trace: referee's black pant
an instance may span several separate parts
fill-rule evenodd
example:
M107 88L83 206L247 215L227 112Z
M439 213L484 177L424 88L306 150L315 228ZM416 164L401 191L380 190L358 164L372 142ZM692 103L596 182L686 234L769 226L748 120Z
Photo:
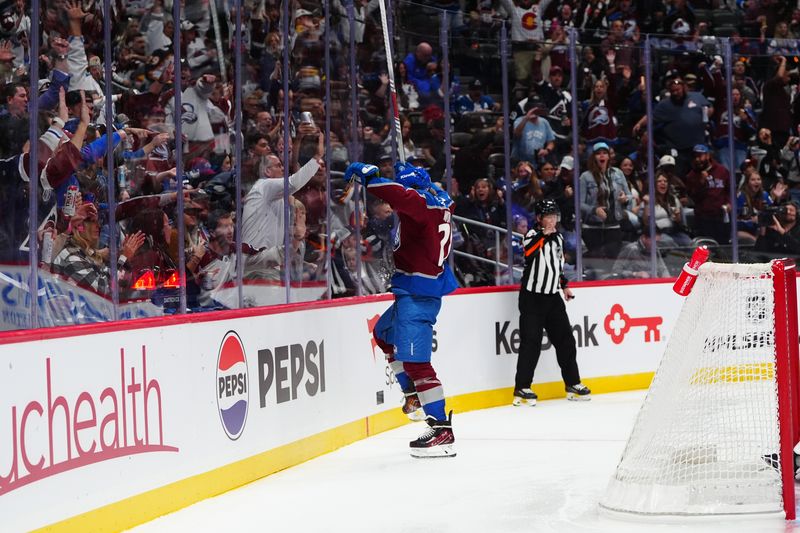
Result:
M521 341L519 350L515 380L515 389L530 388L541 351L543 331L547 331L548 338L554 347L565 385L570 386L580 383L580 379L576 356L576 345L564 302L560 294L541 294L528 292L523 289L519 299Z

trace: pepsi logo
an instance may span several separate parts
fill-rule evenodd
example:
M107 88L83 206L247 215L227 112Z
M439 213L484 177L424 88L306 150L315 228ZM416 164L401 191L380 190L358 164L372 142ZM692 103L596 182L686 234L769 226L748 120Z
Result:
M247 416L249 399L247 361L243 345L238 335L233 331L229 331L225 336L220 346L217 367L217 403L222 425L228 437L232 440L238 439L243 432Z

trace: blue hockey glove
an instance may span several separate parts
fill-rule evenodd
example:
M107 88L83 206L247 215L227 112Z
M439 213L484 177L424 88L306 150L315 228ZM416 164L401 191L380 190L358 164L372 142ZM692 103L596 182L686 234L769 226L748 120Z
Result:
M362 184L368 184L369 181L374 178L379 177L379 169L374 165L357 162L353 162L347 168L344 177L346 181L355 180Z
M397 182L406 187L425 190L431 187L431 180L427 171L423 168L406 163L399 162L395 164L395 178Z
M394 165L394 174L396 178L404 174L405 173L409 172L414 168L413 165L397 160Z

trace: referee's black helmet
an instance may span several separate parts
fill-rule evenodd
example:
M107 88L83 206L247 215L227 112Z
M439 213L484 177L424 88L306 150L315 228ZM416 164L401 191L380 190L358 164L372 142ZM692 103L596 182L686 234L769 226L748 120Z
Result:
M554 200L550 199L545 199L537 202L535 206L535 211L537 216L543 216L551 214L559 214L559 208L557 204Z

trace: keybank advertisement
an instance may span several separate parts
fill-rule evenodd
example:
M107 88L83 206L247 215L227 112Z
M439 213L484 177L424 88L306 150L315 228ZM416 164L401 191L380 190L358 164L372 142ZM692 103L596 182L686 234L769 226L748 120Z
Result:
M565 304L576 342L581 378L609 376L655 371L684 300L672 292L670 283L574 288L575 299ZM435 337L439 350L434 357L434 365L443 369L443 384L447 395L483 390L512 387L520 341L516 292L479 295L455 295L445 299ZM545 334L540 358L533 383L560 381L561 377L554 350ZM447 381L449 375L457 376L454 380Z
M392 302L384 297L357 304L294 312L9 344L0 350L0 512L3 530L27 530L50 524L159 487L209 471L389 409L399 408L402 394L371 332L378 317ZM582 376L586 378L654 370L681 303L666 284L655 285L576 289L577 299L567 305L575 330ZM511 387L519 342L515 291L456 295L445 298L433 343L433 359L448 395ZM561 379L551 347L543 353L535 380L539 382ZM405 443L398 441L398 457L406 457ZM219 486L220 493L234 486Z

